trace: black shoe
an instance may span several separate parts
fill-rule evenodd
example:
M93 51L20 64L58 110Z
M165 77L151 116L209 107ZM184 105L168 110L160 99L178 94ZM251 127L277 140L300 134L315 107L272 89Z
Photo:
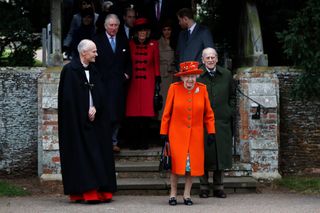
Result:
M191 199L192 198L183 198L184 202L184 204L189 206L193 205L193 203Z
M101 203L101 201L99 200L89 200L85 202L88 204L92 204L92 205Z
M214 190L213 193L214 198L215 197L222 198L226 198L227 196L224 192L223 190Z
M208 198L209 196L209 191L207 190L201 190L199 196L201 198Z
M177 201L175 197L170 197L168 202L169 204L169 205L173 206L177 205Z

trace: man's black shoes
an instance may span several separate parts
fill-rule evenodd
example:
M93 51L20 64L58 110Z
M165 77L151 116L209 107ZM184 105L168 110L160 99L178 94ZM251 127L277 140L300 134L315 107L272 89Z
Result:
M224 192L223 190L214 190L213 193L214 198L215 197L222 198L226 198L227 196Z

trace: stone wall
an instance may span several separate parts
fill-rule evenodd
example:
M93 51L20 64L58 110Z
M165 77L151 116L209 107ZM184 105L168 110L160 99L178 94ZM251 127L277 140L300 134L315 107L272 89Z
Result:
M279 162L280 170L283 175L320 175L320 101L305 101L293 100L290 94L290 90L299 72L291 70L287 68L277 68L276 71L279 79L280 91L280 142L281 140Z
M246 83L242 88L245 93L259 99L260 95L265 92L276 99L278 98L280 117L276 114L278 108L272 107L273 99L267 104L261 100L264 104L269 106L268 113L261 112L261 119L252 121L251 116L255 113L256 107L253 103L239 97L238 102L248 107L249 111L243 111L242 115L248 118L239 121L238 127L248 127L241 130L237 137L242 139L241 143L237 142L237 152L241 157L241 162L251 166L253 173L261 171L278 169L281 175L300 174L320 174L320 102L308 101L310 102L291 100L289 92L292 84L298 73L283 67L268 67L267 75L278 78L279 86L279 94L270 92L268 88L276 88L274 83L261 81L256 78L262 73L256 72ZM57 129L57 91L61 67L46 69L44 68L0 68L0 177L13 177L35 175L43 176L48 175L52 178L56 179L60 177L60 164ZM281 141L278 145L270 140L263 140L274 136ZM274 125L280 119L280 128ZM263 129L264 134L260 135L259 129ZM261 84L270 84L266 87L262 87ZM243 73L245 78L248 73Z
M16 177L28 175L28 176L37 174L37 165L38 121L37 116L38 112L37 103L37 83L38 77L44 68L7 67L5 68L0 68L0 177Z

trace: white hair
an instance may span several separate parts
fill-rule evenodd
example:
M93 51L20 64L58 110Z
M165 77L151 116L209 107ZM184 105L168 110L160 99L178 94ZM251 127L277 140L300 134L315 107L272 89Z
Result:
M105 19L105 21L104 25L108 24L111 19L113 19L117 21L119 25L120 23L120 21L117 15L115 14L108 14Z
M216 55L217 56L218 56L217 52L214 48L208 47L204 49L203 49L202 53L202 57L205 57L205 55L212 53Z
M85 51L89 50L94 44L94 42L88 39L84 39L80 41L77 47L77 49L79 53L80 54L84 52Z

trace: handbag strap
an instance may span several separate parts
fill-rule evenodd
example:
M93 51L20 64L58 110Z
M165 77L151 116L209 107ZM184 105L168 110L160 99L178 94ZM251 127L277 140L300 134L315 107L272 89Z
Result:
M168 141L166 143L165 141L164 151L164 155L167 156L171 156L170 145Z

